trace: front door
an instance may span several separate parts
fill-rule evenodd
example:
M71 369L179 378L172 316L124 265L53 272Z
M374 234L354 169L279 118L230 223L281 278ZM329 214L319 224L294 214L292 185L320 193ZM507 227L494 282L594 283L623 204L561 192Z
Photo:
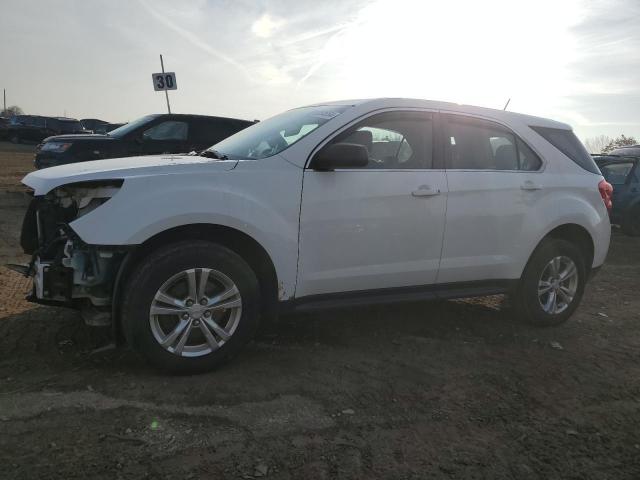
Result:
M310 295L398 287L429 285L436 281L441 252L447 195L445 170L432 168L438 166L433 141L434 121L431 113L393 111L373 115L336 136L330 143L344 142L364 145L369 151L369 164L363 168L328 171L305 170L301 211L298 279L295 295L299 298Z

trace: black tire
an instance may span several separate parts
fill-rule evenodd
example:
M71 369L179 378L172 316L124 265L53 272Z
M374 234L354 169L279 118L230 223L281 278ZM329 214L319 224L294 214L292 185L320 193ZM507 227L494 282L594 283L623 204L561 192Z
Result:
M178 242L164 246L153 252L139 263L124 285L121 313L123 329L133 348L143 354L152 365L169 372L182 374L197 373L211 370L223 363L237 353L255 334L259 327L260 315L260 292L258 280L254 272L240 256L224 246L210 242L196 240ZM242 308L239 322L233 334L221 347L207 354L196 357L186 357L175 354L162 347L154 336L150 321L150 307L158 289L169 279L179 273L194 268L209 268L221 272L233 281L239 292L242 300Z
M622 230L626 235L635 237L640 236L640 206L635 206L626 213L623 221L621 226Z
M533 325L540 326L551 326L560 324L568 320L580 303L583 294L587 276L584 255L578 247L568 241L560 239L547 239L537 247L526 266L513 299L513 305L519 318ZM577 288L572 300L563 312L552 314L544 310L538 295L539 282L544 270L552 259L559 256L569 257L574 263L577 271Z
M11 143L18 144L22 143L21 142L21 140L18 134L12 134L10 138Z

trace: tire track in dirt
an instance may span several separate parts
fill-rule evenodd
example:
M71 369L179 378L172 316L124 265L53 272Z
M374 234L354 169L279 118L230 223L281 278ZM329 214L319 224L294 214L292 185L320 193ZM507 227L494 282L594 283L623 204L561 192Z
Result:
M68 392L55 392L29 393L7 396L0 394L0 420L4 421L32 419L44 413L65 409L89 410L102 411L128 408L180 416L210 417L230 421L258 436L288 433L301 430L317 430L332 427L334 422L330 415L326 414L322 406L311 400L298 395L285 395L269 401L240 403L232 406L213 405L209 406L185 406L135 401L110 397L97 392L84 391Z

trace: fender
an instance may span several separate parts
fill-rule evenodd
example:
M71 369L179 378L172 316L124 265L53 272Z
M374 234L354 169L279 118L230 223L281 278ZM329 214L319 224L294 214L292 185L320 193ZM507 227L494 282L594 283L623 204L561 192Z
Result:
M598 267L604 262L609 244L609 237L603 233L610 231L610 225L602 225L609 220L605 208L597 190L594 191L593 199L584 199L584 192L576 193L566 189L558 189L551 195L545 196L535 208L530 209L529 214L525 219L525 225L521 236L524 246L521 251L531 254L544 238L552 231L558 227L569 224L577 225L585 229L591 237L594 247L594 257L591 267ZM522 274L529 258L522 256L517 262L519 271L515 272L519 278ZM594 205L601 206L604 211L599 211ZM544 224L544 228L538 227Z
M206 224L226 226L241 231L259 242L272 259L281 288L281 301L294 296L297 266L298 226L303 170L277 157L256 161L240 161L235 169L223 172L148 176L126 178L120 191L103 205L72 222L70 226L84 242L94 245L138 245L166 230L190 224Z

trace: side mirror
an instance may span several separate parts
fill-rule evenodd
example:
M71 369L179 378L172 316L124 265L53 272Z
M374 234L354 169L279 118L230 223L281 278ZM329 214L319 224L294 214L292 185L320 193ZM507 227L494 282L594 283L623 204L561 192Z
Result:
M339 168L359 168L364 167L368 164L369 158L367 147L359 144L345 143L336 143L324 148L317 153L311 162L310 167L315 170L326 171L330 171Z

